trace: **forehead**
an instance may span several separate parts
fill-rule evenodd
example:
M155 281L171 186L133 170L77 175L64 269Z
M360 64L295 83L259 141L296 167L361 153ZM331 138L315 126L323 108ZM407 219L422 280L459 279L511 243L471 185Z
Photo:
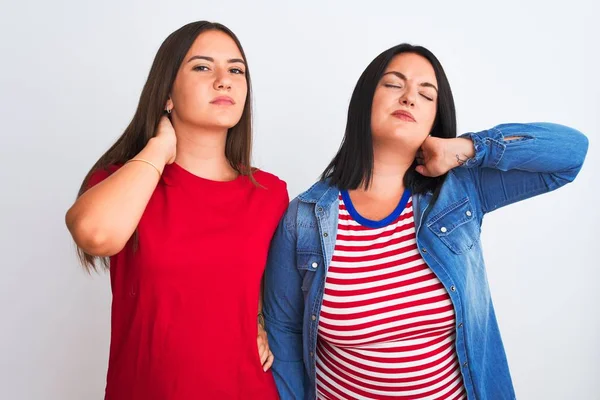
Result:
M424 81L437 85L437 81L434 69L430 62L422 56L414 53L402 53L395 56L388 65L385 72L395 71L404 74L409 80Z
M202 33L197 37L188 52L187 56L201 55L215 58L215 60L221 58L225 59L242 58L241 53L234 40L227 34L221 31L211 30Z

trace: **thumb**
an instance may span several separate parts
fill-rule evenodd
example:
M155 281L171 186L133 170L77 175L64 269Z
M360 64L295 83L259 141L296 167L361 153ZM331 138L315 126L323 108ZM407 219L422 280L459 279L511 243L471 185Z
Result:
M418 173L424 176L430 176L429 172L426 167L427 166L421 165L417 165L415 169L417 173Z

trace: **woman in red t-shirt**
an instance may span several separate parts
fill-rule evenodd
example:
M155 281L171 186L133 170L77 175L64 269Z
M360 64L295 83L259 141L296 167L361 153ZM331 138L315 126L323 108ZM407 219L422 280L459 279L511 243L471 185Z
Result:
M110 270L112 294L111 341L105 398L110 400L247 399L277 399L277 394L270 368L273 361L263 326L256 321L261 319L261 283L270 240L288 202L286 184L273 175L251 168L251 88L245 54L236 36L224 25L201 21L186 25L173 33L163 42L155 58L133 119L121 137L95 164L84 180L77 200L66 215L66 221L86 268L95 270L97 261Z

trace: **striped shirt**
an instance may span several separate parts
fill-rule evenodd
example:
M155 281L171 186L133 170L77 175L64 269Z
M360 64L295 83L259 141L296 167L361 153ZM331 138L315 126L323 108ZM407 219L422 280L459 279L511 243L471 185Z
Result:
M467 399L455 349L455 319L453 306L447 291L419 254L417 247L411 195L407 190L393 214L379 222L366 220L355 211L346 191L340 194L338 231L333 257L326 277L322 307L319 322L317 348L317 395L319 399L335 400L340 399Z

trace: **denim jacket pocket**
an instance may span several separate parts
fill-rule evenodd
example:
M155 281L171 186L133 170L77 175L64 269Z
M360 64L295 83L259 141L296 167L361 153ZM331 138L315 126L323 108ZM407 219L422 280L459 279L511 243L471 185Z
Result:
M472 249L479 240L480 232L480 227L475 215L475 211L468 197L450 205L433 217L427 223L428 228L455 254L462 254Z
M315 276L315 272L320 268L324 268L323 261L323 256L320 254L312 252L297 252L296 258L297 256L296 264L298 269L300 273L303 277L302 286L301 288L305 295L310 289Z

